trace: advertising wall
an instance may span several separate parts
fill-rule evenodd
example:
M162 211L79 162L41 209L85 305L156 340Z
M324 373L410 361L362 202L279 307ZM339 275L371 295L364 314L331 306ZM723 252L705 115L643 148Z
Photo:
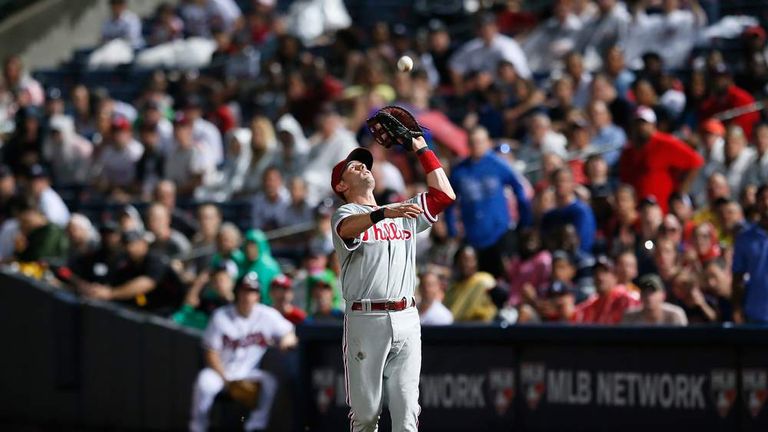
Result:
M765 405L768 394L768 331L757 329L696 328L667 329L522 327L509 329L487 328L423 328L423 359L420 388L420 430L449 431L471 430L572 431L647 431L652 427L663 426L663 430L732 431L768 431L768 409ZM336 430L347 425L339 329L306 329L302 332L305 379L312 391L306 399L308 423L313 430Z
M768 329L749 328L488 327L422 328L423 354L420 387L420 431L646 431L651 430L742 431L768 431ZM183 430L187 423L192 383L202 364L198 333L184 330L166 321L99 302L89 302L42 284L0 272L0 315L3 325L5 351L0 359L0 429L8 425L34 425L96 430ZM274 407L272 431L293 430L328 431L348 430L341 352L341 326L299 327L301 374L293 392L293 362L275 352L265 358L263 366L283 377L283 393ZM386 412L380 430L389 430Z

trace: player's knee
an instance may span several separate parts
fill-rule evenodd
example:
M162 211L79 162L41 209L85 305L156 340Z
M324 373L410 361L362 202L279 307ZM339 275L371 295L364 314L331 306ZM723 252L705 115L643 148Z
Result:
M214 370L207 368L200 371L197 378L196 387L201 391L205 393L217 393L222 389L223 385L223 380Z
M380 412L379 408L373 409L370 407L355 407L353 403L351 418L354 424L365 427L375 425L378 421L380 416Z

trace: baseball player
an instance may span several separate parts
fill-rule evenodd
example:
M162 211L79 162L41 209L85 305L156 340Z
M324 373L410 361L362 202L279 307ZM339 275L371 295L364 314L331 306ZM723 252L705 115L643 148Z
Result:
M403 202L378 207L373 195L374 179L371 173L373 158L368 150L358 147L332 169L331 187L345 202L332 217L334 246L340 259L342 292L346 302L344 325L343 354L347 403L350 407L351 431L376 431L382 407L387 402L391 414L393 431L417 431L419 408L418 402L421 355L420 322L413 295L416 282L415 253L416 234L430 227L440 213L455 200L454 192L437 158L421 136L392 137L397 143L416 154L426 174L428 191ZM369 126L380 131L382 124L371 125L369 120ZM379 143L386 145L375 135Z
M273 308L260 304L260 287L256 273L248 273L237 286L235 303L218 309L213 315L210 322L203 335L206 367L200 372L194 385L191 418L189 428L192 432L207 430L209 411L217 394L224 389L232 390L231 386L235 383L254 381L259 384L257 401L251 414L244 424L244 428L248 431L266 429L268 422L270 409L277 390L277 381L272 375L257 368L268 346L277 344L282 350L295 346L297 341L292 324Z

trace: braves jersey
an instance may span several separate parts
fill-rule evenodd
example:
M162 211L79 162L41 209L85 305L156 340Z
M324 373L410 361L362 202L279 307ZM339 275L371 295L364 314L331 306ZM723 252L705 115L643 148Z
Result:
M237 311L234 305L229 305L218 309L213 315L203 335L203 347L218 352L226 375L228 379L233 379L246 374L255 368L259 363L269 345L274 344L287 334L294 330L294 326L282 316L280 312L268 306L256 303L248 317L242 317Z
M380 221L354 239L344 241L338 234L339 225L347 216L369 213L380 207L349 203L341 206L334 214L332 220L334 245L341 265L341 283L344 299L348 302L364 299L379 300L413 297L416 284L415 247L416 234L429 228L437 219L429 213L426 203L426 194L422 193L410 199L407 203L418 204L424 211L416 219L396 218L387 218Z

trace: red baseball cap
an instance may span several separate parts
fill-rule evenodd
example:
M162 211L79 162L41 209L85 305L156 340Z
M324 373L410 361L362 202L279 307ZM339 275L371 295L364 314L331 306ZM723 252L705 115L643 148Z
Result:
M337 163L332 170L331 183L331 188L340 198L344 199L343 194L336 191L335 187L339 184L342 179L342 176L350 161L358 161L364 163L369 170L373 167L373 157L370 151L365 148L360 147L351 151L347 158Z
M291 278L283 274L278 274L271 282L269 287L280 287L288 289L292 287L293 282Z
M709 118L703 122L701 126L701 130L711 134L720 136L720 137L724 136L726 131L724 126L722 122L718 120L713 118Z

